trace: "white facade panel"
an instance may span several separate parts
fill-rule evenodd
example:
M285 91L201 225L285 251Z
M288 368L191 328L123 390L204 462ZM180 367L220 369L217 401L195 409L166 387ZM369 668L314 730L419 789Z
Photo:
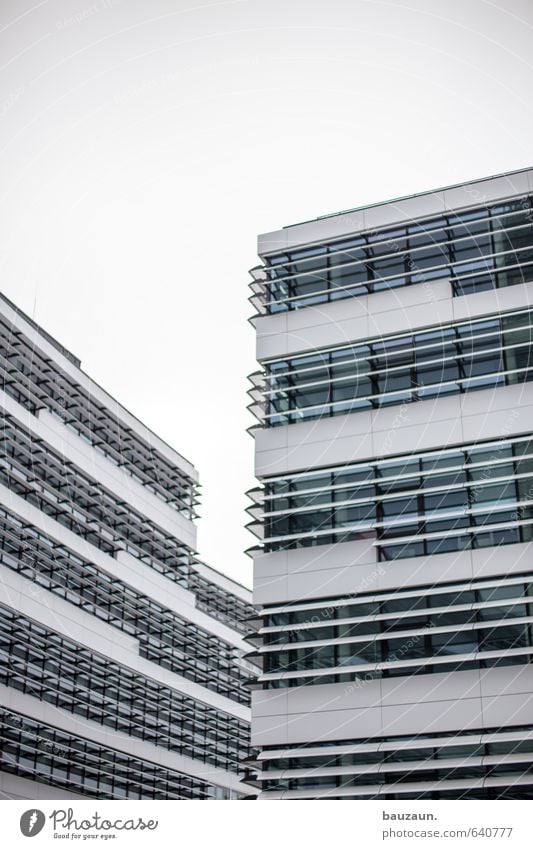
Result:
M256 356L259 361L313 350L324 347L337 346L382 335L391 334L438 323L454 320L450 283L446 281L433 281L428 285L413 286L381 292L368 296L355 297L279 314L261 316L256 319L257 345Z
M423 400L416 403L386 407L372 412L366 411L310 421L283 427L256 431L256 476L261 477L280 475L336 465L361 462L371 458L399 455L410 452L449 447L484 439L491 439L510 434L527 432L532 420L533 388L527 384L479 390L468 394ZM279 447L283 437L278 431L286 431L286 448Z
M468 672L459 672L448 675L433 675L380 681L370 680L357 685L322 685L285 691L283 697L265 700L262 693L255 693L252 702L254 720L261 716L260 734L264 739L255 739L255 745L281 746L306 741L301 732L314 718L317 722L316 733L311 739L318 741L350 739L351 734L346 733L351 713L368 724L372 713L377 721L382 714L382 720L376 729L363 731L370 737L377 736L420 734L422 729L435 734L445 734L454 729L464 730L479 728L482 710L488 707L496 714L495 703L511 706L520 713L520 722L525 722L525 711L531 706L533 682L530 667L513 667L512 673L501 669L487 670L478 676ZM497 722L481 722L488 727L505 727L517 724L515 715L502 713ZM456 722L461 706L465 708L464 725ZM354 736L358 739L363 736L363 732Z

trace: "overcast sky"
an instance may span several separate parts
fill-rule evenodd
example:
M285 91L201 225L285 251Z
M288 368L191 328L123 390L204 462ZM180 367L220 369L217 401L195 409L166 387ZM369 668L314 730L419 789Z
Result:
M3 292L81 358L85 370L198 467L204 490L198 547L208 563L249 585L252 562L242 553L254 540L245 530L245 490L253 485L253 440L245 431L253 421L246 410L247 374L255 369L253 328L248 324L248 269L255 264L256 234L318 215L533 164L533 3L529 0L408 0L233 0L207 3L185 0L0 0L1 256Z

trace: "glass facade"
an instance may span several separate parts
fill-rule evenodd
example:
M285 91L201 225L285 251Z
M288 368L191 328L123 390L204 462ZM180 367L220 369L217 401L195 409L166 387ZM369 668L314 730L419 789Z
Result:
M531 281L533 277L533 238L532 197L523 197L462 212L455 212L402 226L358 234L350 238L334 240L282 253L277 252L267 255L265 265L254 274L251 301L258 314L269 314L366 295L409 285L428 284L440 280L450 280L454 297Z
M232 629L244 635L251 631L247 620L254 615L255 609L251 603L243 601L239 596L200 574L197 567L202 564L195 559L195 569L190 572L188 588L195 594L195 606L209 615L227 625Z
M193 480L131 427L126 426L109 405L97 400L97 394L86 390L70 372L44 353L17 327L5 316L0 315L0 358L4 366L0 371L0 388L32 414L37 415L40 410L46 410L99 452L163 501L190 518L194 517L197 500L197 486ZM40 333L79 367L80 363L39 328Z
M530 309L508 313L491 315L471 321L431 327L417 332L367 340L363 343L315 351L305 355L266 362L264 374L257 381L262 387L259 394L255 388L250 394L259 396L254 412L264 426L277 426L307 420L401 404L448 395L527 382L533 378L533 313Z
M0 468L0 482L40 510L102 551L113 556L120 550L127 551L166 576L187 588L192 556L190 549L111 492L90 475L64 458L18 423L13 417L2 415L0 419L2 430L2 462Z
M261 509L261 516L249 525L251 530L264 525L263 551L271 551L354 540L367 540L376 547L379 559L387 560L528 541L533 538L533 439L529 436L481 442L467 446L435 452L418 452L381 461L324 469L264 481L264 488L250 493Z
M130 756L123 752L99 745L89 739L73 735L62 730L6 709L0 709L0 733L2 744L0 751L0 770L12 774L85 796L103 799L191 799L204 800L230 797L230 793L222 788L151 762Z
M225 622L238 623L240 630L247 630L242 620L253 612L253 608L239 601L238 597L204 578L195 567L197 561L192 550L120 499L85 472L64 458L32 434L11 416L0 415L2 428L0 468L0 482L43 512L105 553L114 556L120 551L128 552L153 569L195 593L198 606Z
M323 599L314 603L286 605L282 608L266 608L261 612L263 627L252 637L256 648L254 658L264 666L258 683L265 688L355 682L360 685L375 679L530 663L533 658L533 584L531 575L489 580L475 580L457 584L421 585L407 592L357 594L352 597Z
M96 723L164 748L239 773L241 759L247 755L247 723L186 696L111 660L19 614L0 604L0 648L3 664L0 673L0 683Z
M244 704L249 704L250 698L240 670L235 664L236 654L235 647L185 619L111 576L32 525L0 508L0 562L44 588L74 605L138 639L140 655L212 690Z
M283 751L267 746L261 754L261 780L264 791L282 791L285 798L377 799L533 799L533 725L515 727L461 729L443 734L421 734L411 737L399 736L345 740L330 743L286 746Z
M42 784L53 785L56 799L67 791L83 797L139 799L226 799L254 795L243 783L241 762L250 754L250 695L245 683L256 668L242 658L247 648L242 637L250 631L251 594L198 559L194 546L198 484L194 467L151 432L81 371L79 361L8 301L0 297L0 393L4 394L0 467L0 578L6 589L0 607L0 686L16 699L16 711L0 710L2 791L9 798L40 798Z
M262 605L246 638L252 648L246 656L262 670L248 685L257 691L252 702L252 726L261 751L248 761L250 783L261 788L259 799L533 799L533 569L533 432L531 423L533 363L533 169L520 171L350 210L259 235L260 265L251 270L252 325L256 328L258 370L250 375L249 410L258 422L249 428L255 439L257 486L249 491L248 527L258 540L252 548L255 596Z

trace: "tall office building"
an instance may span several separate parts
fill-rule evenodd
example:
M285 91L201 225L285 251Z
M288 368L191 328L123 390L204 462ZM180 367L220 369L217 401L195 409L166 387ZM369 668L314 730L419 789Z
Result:
M82 371L78 360L3 297L0 306L3 443L0 488L0 729L0 794L1 798L204 799L239 798L252 792L241 780L241 760L248 755L250 712L245 680L250 676L250 664L241 658L247 649L244 619L252 613L249 591L200 562L195 555L197 472L189 462L156 436Z
M533 170L524 170L328 216L262 235L258 246L263 265L253 270L252 295L260 371L252 376L252 409L261 424L255 429L257 489L251 492L251 529L261 539L254 551L254 600L260 607L251 656L264 665L252 703L252 742L261 752L250 765L262 790L259 798L409 799L533 798L533 362Z

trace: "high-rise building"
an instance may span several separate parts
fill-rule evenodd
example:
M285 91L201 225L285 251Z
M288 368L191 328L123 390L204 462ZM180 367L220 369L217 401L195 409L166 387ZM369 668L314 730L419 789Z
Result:
M243 658L251 597L246 589L199 561L195 553L195 510L198 474L193 466L147 428L82 371L78 360L6 299L0 299L2 440L0 491L0 729L0 796L4 798L201 799L240 798L253 792L242 781L241 760L248 755L250 711L246 681L252 668Z
M251 408L261 423L254 429L258 488L251 492L251 529L259 538L254 557L254 600L260 607L250 657L264 665L252 702L252 744L261 750L250 765L262 790L259 798L410 799L533 798L533 334L533 170L524 170L335 214L259 236L259 252L263 265L251 271L259 372L252 375Z

